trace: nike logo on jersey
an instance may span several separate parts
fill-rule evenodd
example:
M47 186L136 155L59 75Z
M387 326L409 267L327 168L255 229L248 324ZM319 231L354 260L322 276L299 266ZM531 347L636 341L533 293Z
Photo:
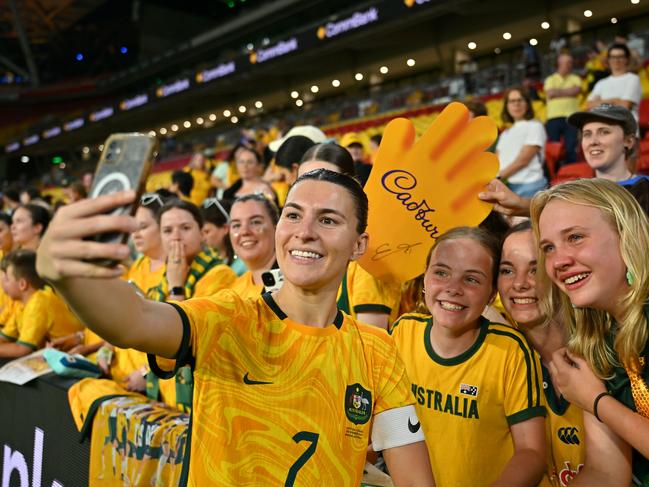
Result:
M249 374L247 371L243 378L243 380L244 384L251 385L263 385L272 384L272 382L254 380L249 378Z
M420 428L420 422L419 420L416 424L412 424L412 423L409 417L408 420L408 428L410 432L414 434L418 432Z

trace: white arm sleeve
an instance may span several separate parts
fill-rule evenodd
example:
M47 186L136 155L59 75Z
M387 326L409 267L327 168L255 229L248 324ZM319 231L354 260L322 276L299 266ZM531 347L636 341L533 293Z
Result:
M409 405L402 407L396 408L384 411L375 415L371 436L373 450L378 451L406 445L422 441L425 439L414 405Z

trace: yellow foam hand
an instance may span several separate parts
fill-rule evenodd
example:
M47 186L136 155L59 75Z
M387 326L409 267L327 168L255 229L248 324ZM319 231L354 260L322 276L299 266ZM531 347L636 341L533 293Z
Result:
M474 226L480 223L491 211L492 205L478 199L477 195L497 174L499 163L495 154L484 152L497 138L497 124L488 117L478 117L470 121L468 109L460 103L451 103L439 115L419 140L415 143L415 131L411 121L402 118L392 120L387 126L369 179L365 187L369 201L368 230L370 237L368 250L358 262L375 277L404 282L423 273L427 254L436 238L451 228L464 225Z

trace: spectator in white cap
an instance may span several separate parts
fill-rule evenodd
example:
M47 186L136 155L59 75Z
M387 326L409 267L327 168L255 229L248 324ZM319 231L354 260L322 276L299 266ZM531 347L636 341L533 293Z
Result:
M326 142L327 137L322 130L314 126L308 125L298 126L292 128L284 134L282 138L276 140L269 143L269 148L272 152L277 153L283 143L293 136L303 136L308 138L316 144Z

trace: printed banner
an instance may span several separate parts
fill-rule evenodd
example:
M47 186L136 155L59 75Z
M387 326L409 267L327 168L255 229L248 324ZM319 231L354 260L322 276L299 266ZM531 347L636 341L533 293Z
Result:
M188 445L190 416L158 402L154 402L139 394L129 393L112 381L97 379L83 379L69 390L70 407L78 427L83 420L82 436L91 430L90 445L90 463L88 485L94 487L141 486L170 487L179 485L183 463Z

